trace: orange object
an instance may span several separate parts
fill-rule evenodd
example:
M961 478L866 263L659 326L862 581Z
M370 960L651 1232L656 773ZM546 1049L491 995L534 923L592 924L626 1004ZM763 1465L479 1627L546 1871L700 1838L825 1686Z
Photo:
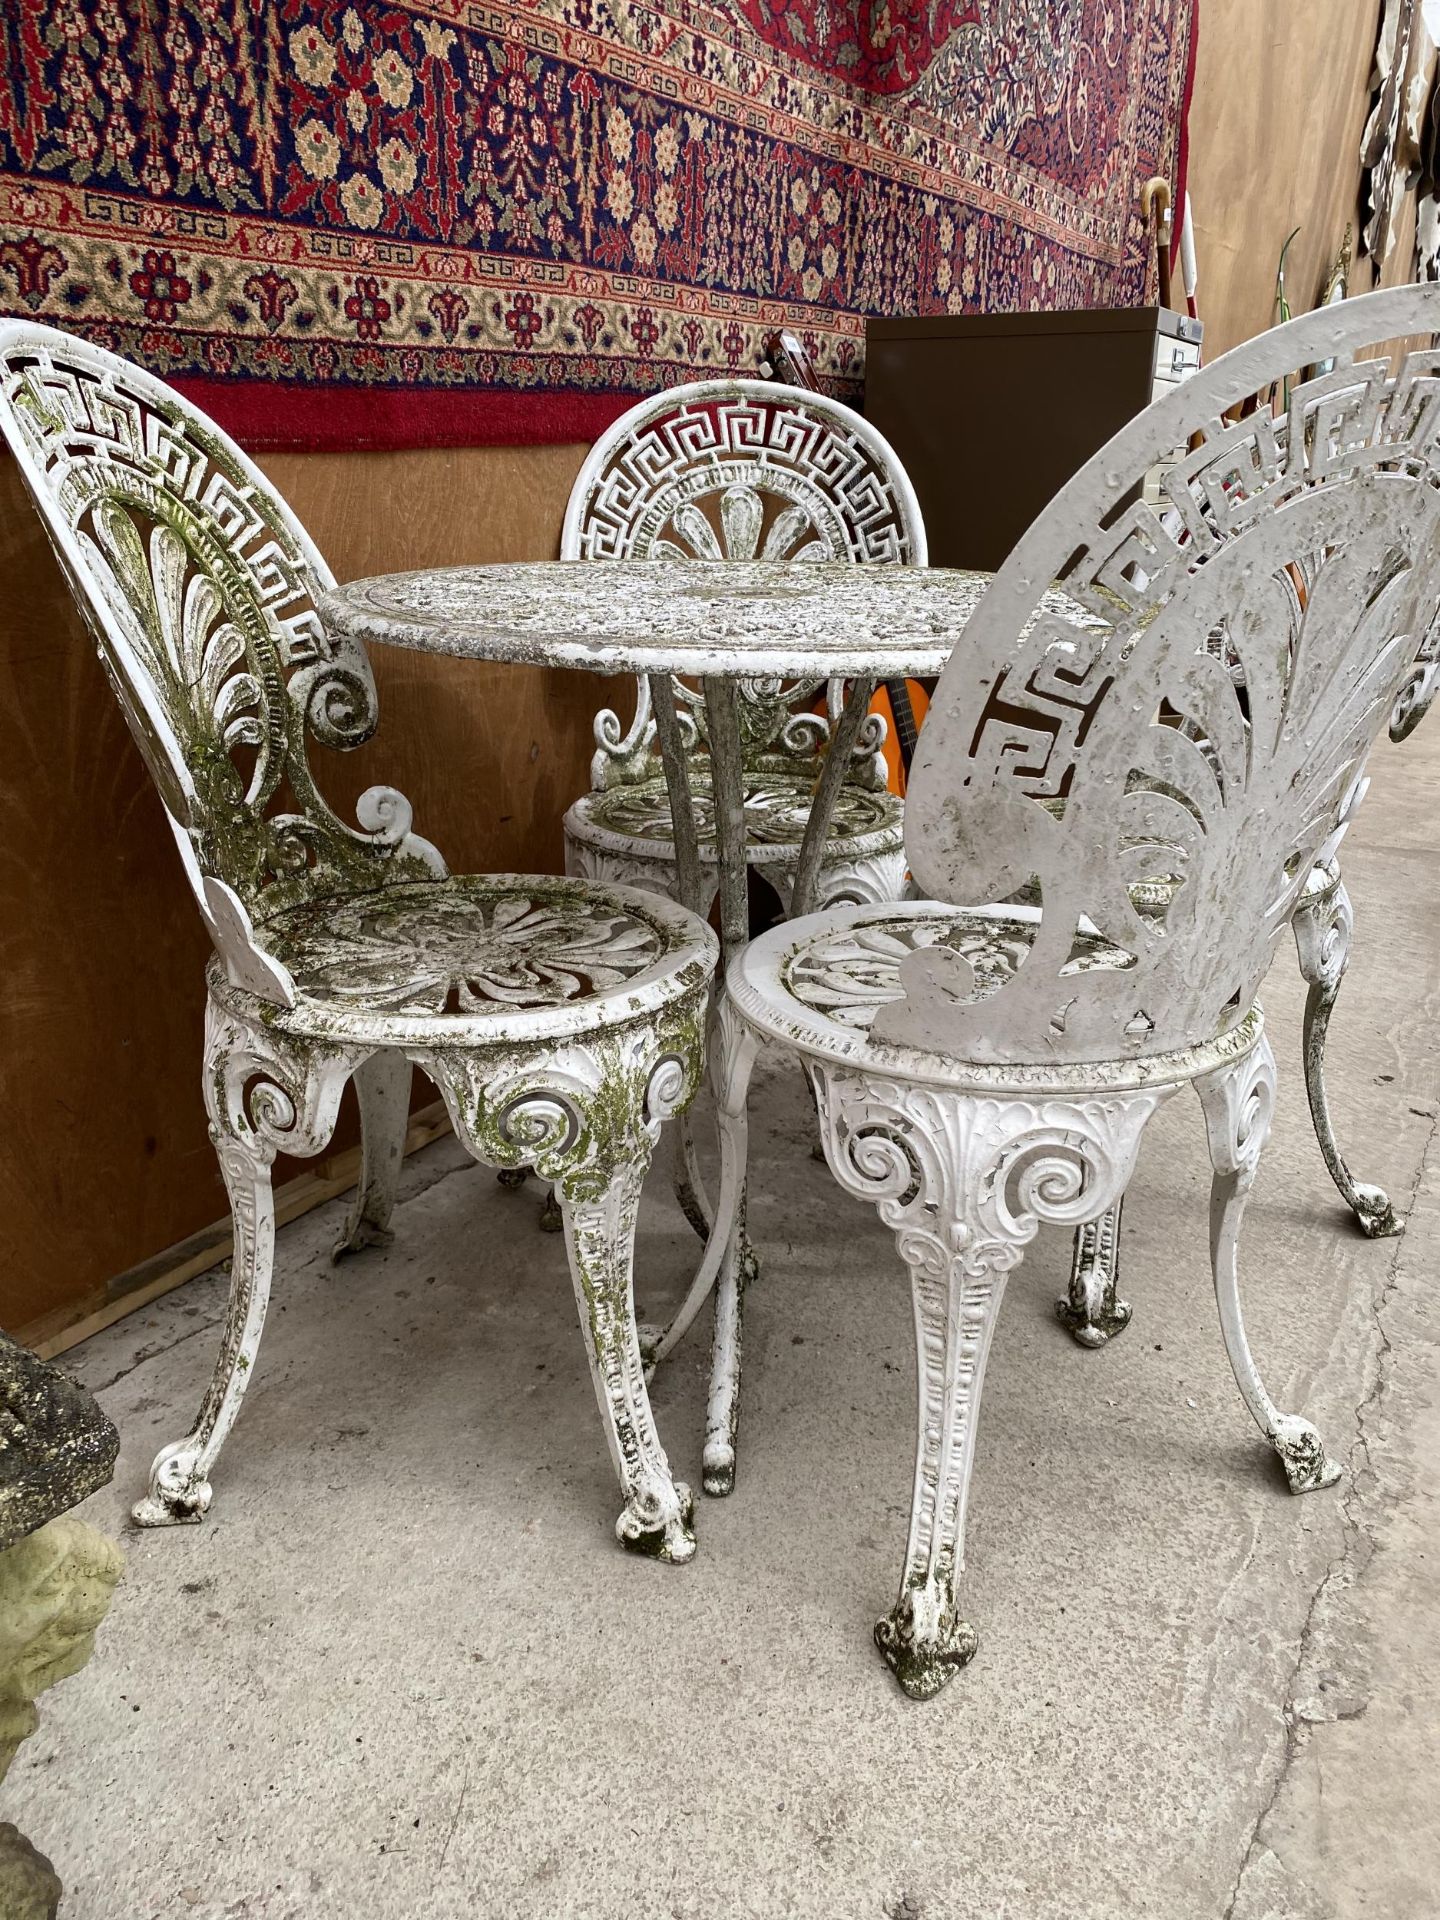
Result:
M888 695L881 686L872 698L871 711L882 714L887 721L887 734L883 749L887 767L889 790L903 797L906 790L905 772L899 749L894 717ZM917 728L922 724L929 703L927 694L917 681L911 680L906 682Z

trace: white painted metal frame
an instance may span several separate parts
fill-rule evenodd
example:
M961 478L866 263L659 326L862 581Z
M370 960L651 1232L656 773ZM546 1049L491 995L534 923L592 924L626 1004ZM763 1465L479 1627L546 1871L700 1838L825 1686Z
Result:
M672 678L678 672L701 678L712 745L712 784L725 803L717 808L722 960L739 952L748 937L740 729L727 681L761 672L783 681L816 674L853 683L815 793L800 852L797 891L812 901L831 802L864 719L869 688L877 679L938 675L984 595L990 576L958 570L755 561L667 568L648 560L599 564L551 563L429 569L349 583L322 602L326 625L353 638L464 657L640 673L649 679L682 862L682 891L697 898L699 859L691 806L689 773ZM706 1491L723 1494L733 1486L741 1314L739 1279L753 1275L754 1260L741 1228L736 1261L721 1267L713 1244L671 1325L645 1340L655 1362L667 1357L716 1290L710 1434L704 1460ZM1071 622L1088 618L1075 600L1058 593L1043 602L1045 610ZM703 1220L697 1182L678 1182L682 1204Z
M1241 1393L1297 1492L1330 1485L1339 1475L1313 1426L1270 1400L1248 1349L1237 1293L1237 1234L1274 1105L1274 1066L1255 996L1278 942L1331 862L1363 790L1365 759L1377 735L1422 694L1440 595L1440 352L1411 353L1397 372L1356 358L1367 343L1440 330L1440 288L1380 293L1300 319L1233 352L1136 418L1062 490L1001 570L942 676L912 770L905 834L912 870L928 901L815 915L765 934L728 970L722 1195L710 1256L723 1269L737 1258L735 1197L743 1190L745 1080L759 1044L785 1042L801 1053L815 1086L828 1161L842 1186L875 1201L912 1273L921 1411L911 1528L897 1603L877 1627L877 1643L907 1693L931 1696L976 1649L956 1596L979 1393L1004 1281L1041 1223L1081 1226L1118 1205L1149 1115L1187 1081L1200 1093L1212 1163L1211 1251L1222 1330ZM1168 523L1130 493L1164 450L1199 439L1163 482ZM1287 414L1225 419L1231 407L1293 375ZM1054 580L1092 617L1085 631L1039 607Z
M624 1499L616 1533L626 1546L675 1562L694 1553L691 1494L673 1478L649 1408L630 1286L639 1187L663 1121L690 1101L702 1068L702 1027L718 945L702 921L657 895L551 877L450 877L437 850L412 832L410 804L393 788L368 789L349 828L326 806L310 774L308 740L346 749L369 739L379 716L364 647L324 630L314 602L334 581L313 544L255 466L193 406L141 369L53 329L14 321L0 324L0 420L156 785L217 957L209 965L203 1086L210 1127L235 1220L229 1311L213 1381L192 1431L160 1452L134 1517L145 1526L200 1519L212 1502L211 1474L254 1367L270 1285L276 1231L270 1173L276 1153L319 1154L330 1139L345 1084L355 1081L363 1124L363 1175L338 1253L387 1237L407 1118L412 1064L436 1082L461 1141L489 1165L537 1168L556 1185L592 1375Z

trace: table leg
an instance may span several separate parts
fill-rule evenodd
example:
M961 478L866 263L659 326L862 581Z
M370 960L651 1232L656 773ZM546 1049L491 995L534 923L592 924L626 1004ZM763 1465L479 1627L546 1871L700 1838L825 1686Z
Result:
M683 733L679 721L673 679L669 674L651 674L647 679L670 806L677 875L682 904L703 918L705 913L698 834Z
M791 891L788 918L793 921L814 911L823 869L825 851L835 810L860 731L868 713L876 682L870 679L856 679L834 726L821 775L807 821ZM824 1155L817 1136L811 1156L823 1162Z
M746 1229L746 1194L743 1177L732 1195L723 1195L702 1266L679 1313L650 1350L656 1362L670 1352L694 1319L714 1277L715 1320L704 1466L704 1490L718 1496L733 1490L738 1423L743 1292L758 1268ZM707 711L719 878L722 960L716 985L719 992L729 963L748 940L748 872L745 857L744 784L737 686L728 678L707 675L702 682ZM873 680L857 679L836 722L803 839L791 899L791 918L813 909L831 822L874 688ZM687 874L693 875L698 900L699 866L688 774L671 683L650 682L675 831L676 867L684 890ZM724 1069L713 1042L710 1050L712 1071ZM682 831L691 835L689 849L682 842Z
M873 679L856 679L852 684L850 695L833 729L822 772L808 818L795 873L788 918L795 920L814 910L828 837L836 808L862 724L867 715L876 683Z
M684 738L679 719L673 679L668 673L648 675L648 685L670 805L676 874L682 904L704 919L708 910L699 851L699 838ZM710 1215L695 1156L692 1118L688 1108L674 1122L672 1186L679 1206L701 1241L709 1239Z
M743 1182L736 1193L730 1220L716 1217L711 1234L722 1239L724 1251L715 1287L715 1319L703 1481L707 1494L724 1495L733 1490L739 1409L743 1292L756 1269L746 1230L746 1194ZM722 944L721 978L748 938L748 871L745 857L744 784L737 684L729 678L707 676L702 681L707 711L716 830Z
M722 971L748 939L748 895L745 853L744 782L736 682L723 677L707 677L702 680L709 726L711 775L714 800L721 918Z

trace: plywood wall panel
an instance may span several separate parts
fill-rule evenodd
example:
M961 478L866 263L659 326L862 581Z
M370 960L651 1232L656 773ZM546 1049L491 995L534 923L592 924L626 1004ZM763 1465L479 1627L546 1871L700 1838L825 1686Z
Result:
M4 461L0 484L0 902L0 1323L20 1326L69 1298L82 1299L111 1276L215 1215L224 1206L199 1103L198 1046L206 940L182 888L174 845L157 801L11 463Z
M1380 19L1381 0L1200 0L1198 53L1190 122L1189 171L1206 354L1210 359L1272 324L1275 276L1281 249L1291 229L1300 228L1287 260L1287 284L1295 313L1315 305L1342 242L1346 224L1356 218L1360 140L1368 109L1368 84ZM1408 246L1400 245L1391 279L1407 277Z

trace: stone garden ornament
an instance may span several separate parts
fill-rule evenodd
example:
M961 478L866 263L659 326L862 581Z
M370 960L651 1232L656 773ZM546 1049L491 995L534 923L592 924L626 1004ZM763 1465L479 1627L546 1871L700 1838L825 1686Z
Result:
M118 1432L91 1395L56 1366L45 1363L0 1332L0 1784L5 1780L19 1748L38 1726L37 1696L85 1666L124 1567L115 1545L70 1510L111 1479L119 1445ZM7 1920L53 1920L63 1889L52 1865L9 1823L0 1821L0 1914Z
M827 1161L844 1188L875 1202L912 1274L919 1378L919 1433L911 1524L898 1597L875 1636L906 1692L932 1696L976 1650L957 1597L981 1381L1005 1283L1040 1225L1099 1221L1123 1194L1147 1120L1182 1085L1197 1088L1212 1160L1211 1251L1222 1332L1243 1398L1297 1493L1331 1485L1340 1473L1313 1425L1272 1401L1248 1348L1238 1291L1236 1243L1275 1100L1275 1071L1256 991L1296 910L1319 988L1349 926L1332 868L1377 735L1428 699L1440 573L1440 353L1410 353L1398 369L1356 357L1367 344L1440 330L1440 289L1400 288L1312 313L1234 351L1132 421L1063 489L1001 569L942 676L912 770L904 833L919 900L820 913L762 935L728 971L720 1069L723 1159L717 1238L739 1257L733 1205L744 1171L744 1092L758 1047L781 1042L801 1053L816 1091ZM1198 435L1163 483L1167 524L1135 494L1147 469ZM1287 411L1227 421L1227 409L1291 377ZM1041 604L1055 581L1085 625Z
M657 895L569 879L449 876L438 851L412 831L410 804L390 787L365 791L352 828L330 811L312 779L307 743L347 749L368 740L378 720L374 682L362 646L325 635L313 601L334 579L293 515L239 449L166 385L120 359L47 327L0 324L0 419L156 784L216 955L209 966L203 1092L235 1227L230 1304L215 1375L192 1431L160 1452L135 1517L145 1526L200 1519L211 1503L211 1476L256 1360L270 1284L276 1231L270 1172L277 1152L315 1156L329 1140L346 1083L355 1083L363 1127L363 1175L337 1252L386 1237L407 1122L412 1064L437 1084L460 1140L491 1166L537 1168L558 1190L576 1297L624 1506L616 1530L624 1545L673 1561L693 1553L690 1492L673 1478L649 1408L631 1300L632 1248L641 1183L663 1120L689 1103L701 1071L703 1018L718 947L701 920Z

